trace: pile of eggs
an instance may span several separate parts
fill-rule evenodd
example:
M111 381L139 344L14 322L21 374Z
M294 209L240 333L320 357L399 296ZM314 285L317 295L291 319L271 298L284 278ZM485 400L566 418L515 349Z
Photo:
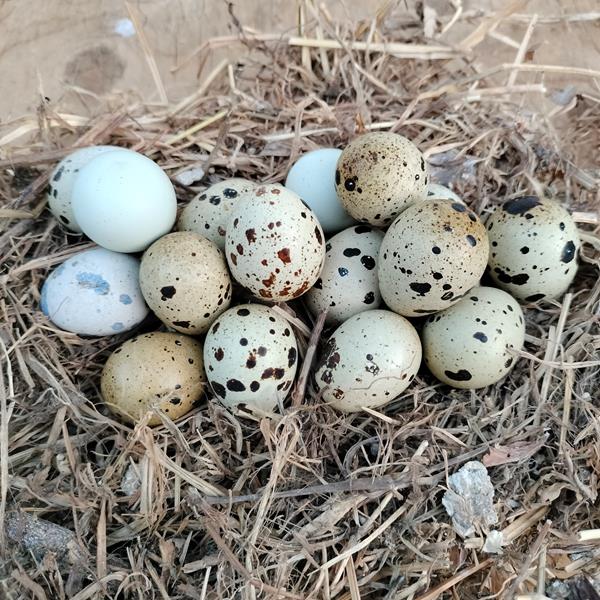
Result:
M236 177L218 182L196 196L177 216L177 199L171 180L157 164L137 152L110 146L85 147L64 158L50 176L49 207L64 227L87 236L99 246L73 255L49 275L41 291L41 310L57 327L84 336L104 336L136 329L152 311L165 327L133 337L114 350L104 366L100 385L105 404L114 412L130 422L145 416L150 424L161 423L160 411L176 420L199 402L207 386L225 406L264 416L281 406L295 383L301 351L289 314L278 303L293 301L315 318L324 313L325 331L311 378L317 397L343 413L384 406L406 391L424 364L439 381L457 388L478 389L500 381L513 367L524 344L525 326L521 304L559 298L575 277L580 238L570 214L554 201L533 196L510 199L495 209L485 224L453 191L429 181L426 159L411 141L395 133L368 133L355 138L343 151L326 147L303 155L290 169L285 184L260 184ZM489 284L480 283L486 271Z

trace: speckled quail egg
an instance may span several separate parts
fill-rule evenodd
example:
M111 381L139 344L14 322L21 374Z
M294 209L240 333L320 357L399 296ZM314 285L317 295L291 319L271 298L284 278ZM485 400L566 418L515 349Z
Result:
M427 190L427 200L444 199L448 199L457 202L464 203L463 199L457 194L447 187L443 185L435 183L429 183Z
M227 309L231 301L231 283L224 255L213 242L194 232L175 232L162 237L151 245L143 255L140 270L140 286L147 303L159 319L168 326L182 333L197 334L205 333L217 316Z
M342 151L334 148L321 148L307 153L301 156L290 169L284 185L299 195L314 212L325 233L337 232L352 225L355 221L344 209L340 202L336 192L335 179L336 165Z
M96 156L81 168L74 181L72 195L72 206L75 219L84 233L99 245L116 252L136 252L144 250L154 241L171 230L176 218L176 195L168 176L156 163L139 153L124 149L116 149Z
M477 284L485 269L489 251L488 241L485 228L477 216L463 204L444 200L429 200L413 205L401 213L386 233L380 249L378 272L380 291L384 301L392 310L405 316L418 316L439 311L455 303L472 287Z
M518 358L516 353L523 348L525 330L522 310L516 300L505 292L494 287L474 287L466 296L453 306L429 317L423 328L422 337L425 364L440 381L457 388L476 389L495 383L507 374Z
M306 304L314 316L327 309L326 323L339 323L360 312L378 307L381 302L377 273L377 264L380 247L384 234L368 225L361 224L347 229L333 236L326 244L326 255L323 269L319 278L306 295Z
M294 192L280 185L272 184L256 188L244 196L233 208L226 234L226 257L233 277L259 298L275 301L287 301L302 295L312 286L320 274L325 252L325 247L323 231L315 215Z
M387 226L403 210L412 203L425 199L428 180L427 166L423 156L416 146L409 140L402 136L391 132L373 132L361 136L352 141L343 151L338 161L335 177L337 194L346 211L357 220L377 226Z
M297 367L298 354L295 336L289 322L269 307L256 304L245 304L230 309L221 315L212 326L205 339L204 357L209 383L216 396L228 407L240 407L244 405L247 410L265 413L272 412L279 400L284 401L293 383Z
M577 256L580 245L580 240L577 228L570 214L555 201L534 196L524 196L506 202L495 210L486 223L491 246L489 263L491 276L498 286L508 291L519 300L530 302L561 297L573 280L577 271Z
M225 250L225 240L226 226L233 206L244 194L256 187L256 183L240 178L231 178L217 183L200 193L183 209L177 224L177 229L184 231L193 231L207 238L216 244L221 250Z
M72 191L75 178L82 167L99 154L117 149L115 146L90 146L76 150L61 160L50 176L49 180L48 197L49 208L53 214L62 225L74 232L82 231L75 218L72 207Z
M187 413L200 400L206 381L203 366L202 345L190 337L176 333L156 332L138 336L125 342L110 355L103 369L101 379L101 392L105 403L109 409L127 421L136 422L150 410L159 409L174 420ZM150 426L162 423L160 417L155 414L149 420Z
M386 310L370 310L355 315L340 325L330 337L316 366L315 381L324 401L344 412L358 412L363 407L374 408L389 403L405 390L415 377L420 365L422 352L420 339L414 327L403 317Z
M56 325L62 329L82 335L101 336L124 332L138 325L148 315L148 308L145 303L138 282L139 260L129 255L112 252L102 248L94 248L76 254L57 267L46 280L41 291L41 308L44 313Z

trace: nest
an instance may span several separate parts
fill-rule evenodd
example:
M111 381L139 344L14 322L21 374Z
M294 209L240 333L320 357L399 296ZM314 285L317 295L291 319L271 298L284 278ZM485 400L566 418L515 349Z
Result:
M237 34L204 44L191 59L203 64L216 45L240 44L239 61L219 63L203 80L196 93L169 107L107 99L107 110L93 119L63 113L43 101L36 116L4 127L0 141L1 253L0 390L0 591L10 598L266 598L381 599L593 597L594 577L600 577L598 482L600 474L600 361L597 178L576 146L582 139L597 157L600 105L589 94L572 97L549 118L530 109L527 99L544 92L544 72L570 70L524 63L527 35L514 63L481 74L473 66L468 53L498 21L474 20L472 34L452 47L423 38L423 15L383 10L374 21L347 28L306 2L299 37L256 34L233 20ZM554 196L574 212L584 239L577 279L564 299L526 307L527 343L512 373L497 385L475 392L455 391L438 383L424 370L405 393L380 410L343 416L317 400L302 378L281 413L270 419L250 419L232 414L210 398L176 424L164 417L161 427L130 427L113 418L101 401L98 376L109 353L134 333L89 340L56 329L39 311L40 287L52 268L91 244L81 237L68 235L46 209L44 189L55 162L77 146L109 143L134 149L156 160L174 181L181 206L212 182L232 175L279 183L300 153L319 147L342 147L360 131L393 130L413 139L427 157L434 180L452 186L484 219L498 202L527 192ZM442 503L450 475L473 459L486 465L492 481L497 524L481 522L466 540L458 535ZM298 302L279 308L295 326L307 370L321 331ZM500 533L500 548L484 547L492 529ZM522 71L536 71L534 83L523 83ZM140 330L156 330L161 324L150 319ZM600 76L574 68L573 77ZM159 95L164 88L154 69Z

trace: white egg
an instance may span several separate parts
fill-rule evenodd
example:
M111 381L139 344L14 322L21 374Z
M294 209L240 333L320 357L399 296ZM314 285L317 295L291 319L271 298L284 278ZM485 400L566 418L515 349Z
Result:
M41 293L41 308L44 313L59 328L82 335L101 336L124 332L133 328L145 318L149 311L144 301L139 284L139 260L129 255L117 253L101 248L94 248L75 255L67 260L54 270L44 283Z
M422 332L423 350L426 365L439 380L453 387L465 389L477 389L497 382L508 373L516 361L516 353L523 348L525 330L523 313L517 301L509 294L496 288L480 286L474 288L456 304L428 318Z
M50 176L49 181L48 202L50 210L62 225L74 232L81 232L72 209L72 192L75 179L81 168L95 157L105 152L119 149L114 146L91 146L76 150L61 160Z
M440 199L447 199L458 202L464 203L463 199L457 194L447 187L443 185L435 183L429 183L427 190L427 198L425 198L429 200Z
M419 369L422 354L421 343L417 332L407 319L388 310L370 310L355 315L340 325L330 337L316 366L315 381L323 400L342 412L358 412L364 407L375 408L391 402L409 386Z
M332 233L351 226L355 221L344 209L338 198L335 186L335 175L337 162L343 150L331 148L323 148L306 153L300 157L290 169L285 182L285 187L297 193L315 213L325 233Z
M72 201L75 218L84 233L99 245L116 252L136 252L144 250L154 241L171 230L176 218L176 198L174 189L168 177L156 163L139 153L124 149L119 149L101 154L92 159L80 170L73 187Z
M204 345L204 361L209 382L215 394L226 406L237 407L244 404L248 410L257 409L262 412L270 412L285 398L292 386L296 372L298 354L295 336L290 323L269 307L256 304L245 304L225 311L214 323L207 334Z
M384 236L383 232L361 223L349 228L335 235L327 242L324 266L319 278L306 295L306 303L311 312L316 315L327 309L326 323L338 323L366 310L378 308L381 303L377 272L377 265L380 247Z

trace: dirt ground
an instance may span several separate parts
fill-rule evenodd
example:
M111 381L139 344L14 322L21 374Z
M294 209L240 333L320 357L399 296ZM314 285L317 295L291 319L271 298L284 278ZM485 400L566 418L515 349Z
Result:
M169 101L177 101L193 92L218 61L226 55L232 59L244 48L237 44L228 44L217 51L203 64L196 50L209 39L234 33L234 17L243 25L264 33L296 34L298 29L298 13L296 2L288 0L139 0L128 2L121 0L46 0L42 1L4 0L0 5L0 72L3 92L0 96L0 125L35 111L42 96L49 98L52 105L64 111L87 115L103 109L98 97L130 94L151 101L161 101L142 48L145 39L153 55ZM600 12L597 0L517 0L517 14L495 31L495 52L489 52L488 40L475 47L472 60L484 66L513 61L519 44L534 14L539 16L528 49L527 62L595 69L600 53ZM455 6L462 9L462 17L506 9L514 5L516 0L428 0L421 4L410 0L384 0L369 2L362 0L326 0L322 3L335 19L358 21L372 18L384 5L397 4L409 11L422 10L442 17L453 14ZM577 92L584 91L600 96L597 82L589 78L562 78L557 74L522 73L518 82L544 81L550 89L549 95L568 84ZM457 43L469 28L468 19L451 29L450 34L441 34L439 25L432 34L444 42ZM497 38L504 38L503 51L497 51ZM567 16L578 14L575 20Z

